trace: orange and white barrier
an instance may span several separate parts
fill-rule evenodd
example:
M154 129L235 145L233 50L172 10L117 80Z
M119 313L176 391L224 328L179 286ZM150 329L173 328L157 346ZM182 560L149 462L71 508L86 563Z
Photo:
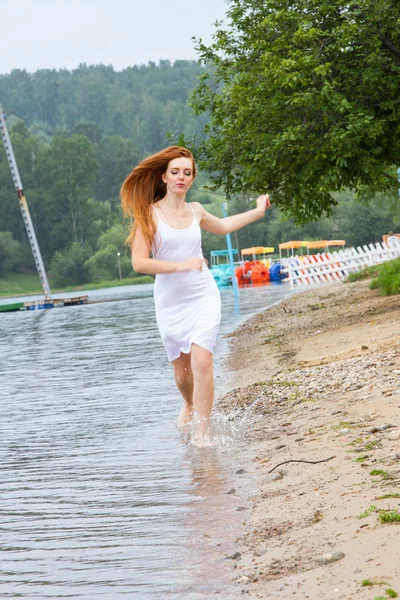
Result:
M287 258L281 259L282 271L285 275L283 282L288 282L291 286L298 285L309 285L315 283L319 284L333 281L337 281L347 276L349 273L358 271L366 267L378 264L400 257L400 239L398 243L389 246L385 243L380 243L365 245L361 247L346 249L331 253L329 252L314 255L294 256Z

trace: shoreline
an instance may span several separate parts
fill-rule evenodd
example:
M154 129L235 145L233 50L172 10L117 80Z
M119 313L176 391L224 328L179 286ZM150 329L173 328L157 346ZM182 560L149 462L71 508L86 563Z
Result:
M368 288L369 281L353 283L336 283L304 291L251 318L227 337L230 351L227 361L229 371L234 373L233 389L219 399L218 408L224 412L252 410L254 419L247 436L259 490L252 498L253 508L244 537L238 543L240 558L234 561L234 577L242 593L251 598L322 598L329 600L336 598L370 600L376 596L389 597L384 590L395 590L400 596L400 568L396 557L400 507L400 296L383 297ZM290 462L279 467L283 461L327 461L318 463ZM395 522L381 523L386 515Z
M67 286L63 288L58 288L52 289L52 294L89 292L101 289L107 289L115 287L120 287L152 283L155 281L149 276L138 276L133 278L126 278L119 280L107 280L99 282L93 282L76 286ZM0 301L4 299L22 298L36 296L43 297L44 293L43 290L37 290L35 287L36 291L30 291L18 292L13 294L0 292Z

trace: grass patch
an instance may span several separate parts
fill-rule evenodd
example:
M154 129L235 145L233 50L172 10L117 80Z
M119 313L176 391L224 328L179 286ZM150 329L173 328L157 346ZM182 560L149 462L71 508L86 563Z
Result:
M90 283L86 283L79 286L72 286L64 288L64 291L70 292L71 291L82 291L100 289L105 288L126 286L150 283L154 283L154 278L148 275L138 276L133 278L129 278L112 280L105 280L97 282Z
M376 500L381 500L395 498L400 498L400 493L389 493L391 494L387 494L377 497Z
M324 309L326 308L326 305L322 303L316 304L318 303L310 305L311 310L315 310Z
M378 596L373 599L376 600L386 600L389 598L397 598L398 596L397 592L396 591L388 587L385 591L386 596ZM386 585L384 582L374 583L375 582L371 582L366 584L367 585ZM370 580L366 580L364 581L368 581ZM362 585L364 585L363 582Z
M350 442L346 445L352 446L356 446L354 445L360 444L364 441L363 440L362 438L357 438L351 442Z
M38 274L26 275L15 273L8 273L0 277L0 297L14 296L19 295L25 295L38 294L42 293L42 288Z
M263 340L261 343L261 345L265 345L271 343L276 340L283 336L283 334L274 334L276 335L271 335Z
M299 387L299 384L295 381L273 379L271 380L259 381L252 384L248 387L269 386L286 387L291 388L295 388Z
M314 514L311 522L313 523L311 524L315 524L319 522L323 519L323 514L321 511L317 510Z
M362 455L364 456L360 456L355 459L354 458L354 462L363 462L369 458L369 455Z
M373 450L378 446L380 442L378 441L369 441L364 444L363 448L365 451L369 451Z
M340 423L332 427L333 430L344 429L355 429L365 427L365 424L357 423L353 422L341 421Z
M0 297L9 297L40 294L43 294L39 276L35 274L29 275L14 273L9 273L0 278ZM78 286L69 286L61 289L54 286L50 278L49 283L52 292L65 292L82 291L141 284L148 283L153 283L154 279L150 276L136 276L138 277L95 282L83 284Z
M395 509L393 510L381 510L379 515L379 519L381 523L395 523L400 522L400 513Z
M299 383L295 381L286 380L282 380L276 379L278 380L271 380L266 383L269 385L276 385L286 387L298 387L299 385Z
M363 269L359 271L353 273L349 273L348 278L347 276L346 282L352 282L359 281L375 277L379 275L381 265L373 265L375 266L370 266Z
M391 588L387 588L385 591L386 596L378 596L373 599L376 600L386 600L389 598L397 598L398 596L397 592ZM365 587L382 586L387 585L387 582L382 581L378 581L378 582L367 579L366 579L361 582L361 586Z
M400 258L398 258L379 265L379 272L372 281L370 285L370 289L379 289L383 295L394 295L400 293Z
M363 512L358 515L357 518L360 519L367 517L371 514L375 512L376 512L377 509L375 505L371 505L370 507Z
M385 471L381 469L374 469L370 471L370 476L381 476L384 480L393 479L393 475L392 475Z

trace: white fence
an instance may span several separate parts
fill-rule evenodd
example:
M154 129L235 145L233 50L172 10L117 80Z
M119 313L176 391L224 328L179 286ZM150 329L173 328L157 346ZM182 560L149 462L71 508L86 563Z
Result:
M347 276L349 273L358 271L366 267L378 264L400 257L400 241L394 240L389 246L384 243L369 244L361 247L346 249L330 253L328 252L314 255L294 256L281 260L282 268L282 272L285 277L282 281L290 283L291 286L298 285L309 285L315 283L323 283L337 281Z

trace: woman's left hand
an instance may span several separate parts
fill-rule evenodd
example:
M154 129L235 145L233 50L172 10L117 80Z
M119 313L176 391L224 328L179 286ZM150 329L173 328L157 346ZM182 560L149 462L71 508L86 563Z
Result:
M258 210L259 209L261 213L262 211L262 215L264 215L267 209L271 207L269 196L268 194L264 194L259 196L256 200L256 205Z

